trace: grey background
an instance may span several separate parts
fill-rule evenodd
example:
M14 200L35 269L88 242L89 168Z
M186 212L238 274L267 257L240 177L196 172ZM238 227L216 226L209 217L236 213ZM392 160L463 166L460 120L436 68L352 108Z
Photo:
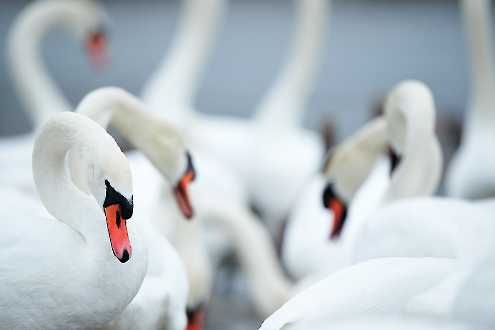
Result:
M319 78L306 115L305 124L309 127L318 127L321 115L334 119L340 135L348 134L366 120L370 107L396 83L405 78L421 79L428 83L434 92L440 113L461 116L468 93L468 72L461 24L456 1L336 0L333 4ZM293 27L292 1L250 1L232 0L219 36L219 40L206 70L197 99L198 109L203 112L248 116L267 90L283 62ZM138 94L143 84L162 58L173 35L180 1L105 1L112 19L111 32L111 66L99 73L88 64L81 46L62 33L52 33L45 42L43 52L48 68L74 105L88 92L100 86L116 85ZM208 329L255 329L260 322L256 319L246 297L244 280L237 273L233 282L228 271L222 271L217 280L216 293L209 308ZM0 54L0 135L8 135L29 131L29 123L14 94L6 69L3 50ZM16 14L28 1L0 1L0 44L4 44L7 31Z
M437 1L335 0L333 5L319 78L308 108L305 124L310 127L317 127L321 113L334 119L341 134L356 128L366 120L369 107L399 80L407 78L421 79L428 83L434 91L440 111L462 112L466 99L468 86L466 60L461 24L456 1ZM292 1L253 1L231 0L217 44L207 68L197 98L197 106L200 111L245 116L249 115L272 82L284 59L293 25ZM111 31L111 66L98 73L88 64L81 46L62 33L52 33L43 45L44 57L50 71L74 105L88 92L100 86L117 85L139 94L143 84L162 58L173 35L180 1L104 1L112 18ZM30 128L15 96L5 67L4 52L0 52L0 135L19 133ZM0 1L0 43L4 44L5 35L15 15L28 1Z

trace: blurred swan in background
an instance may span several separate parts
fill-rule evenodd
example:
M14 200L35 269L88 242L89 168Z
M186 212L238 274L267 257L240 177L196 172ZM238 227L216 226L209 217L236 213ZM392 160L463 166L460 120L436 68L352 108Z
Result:
M34 180L41 200L51 216L28 215L11 208L2 208L3 225L0 240L1 309L2 326L10 328L100 328L119 315L138 292L146 272L147 258L145 246L135 224L126 222L132 215L132 180L127 161L115 142L104 130L92 121L81 115L65 112L55 116L44 125L36 139L32 158ZM69 172L69 167L79 170Z
M440 180L442 163L439 143L433 131L434 123L434 107L430 91L419 82L404 82L393 91L385 107L385 117L373 120L351 137L336 147L330 154L326 170L330 177L330 184L326 185L323 176L317 177L296 206L287 227L283 250L283 258L291 273L299 279L318 273L330 273L350 264L350 253L356 234L365 223L365 218L382 205L393 200L411 196L430 195L436 190ZM393 164L386 156L389 144L402 159L398 164ZM343 195L342 200L324 200L325 206L321 202L321 195L325 188L329 197ZM332 220L331 233L328 229L328 212L323 207L332 208ZM339 238L329 241L329 237ZM407 137L402 134L407 131Z
M333 225L329 237L336 237L344 227L349 236L343 243L342 254L347 255L349 264L356 233L366 224L370 215L353 216L349 211L351 223L346 223L347 211L347 201L352 201L357 190L386 149L388 144L401 156L401 160L392 173L389 184L376 210L371 211L373 215L381 210L382 206L407 197L432 194L437 187L441 176L441 154L438 141L434 132L435 108L430 90L422 83L415 81L405 81L395 87L389 95L385 108L385 117L374 120L351 139L338 146L330 158L326 168L329 182L323 194L323 201L333 212ZM355 314L346 314L373 310L385 312L396 312L402 310L411 297L439 283L453 267L453 262L445 258L418 259L398 258L381 258L346 268L328 277L292 298L282 307L265 321L261 329L280 329L285 325L297 321L332 315L339 318ZM381 290L382 286L390 286L386 292ZM418 272L409 278L413 269ZM423 267L428 268L426 273Z
M466 38L470 54L471 74L471 94L465 117L461 145L454 158L448 172L446 184L448 194L455 197L475 199L495 197L495 174L492 170L495 166L495 156L490 152L493 148L492 144L495 139L495 70L493 64L492 27L491 0L480 0L476 1L462 0L460 4L464 20Z
M103 8L94 1L85 1L75 0L67 1L41 0L28 5L16 18L8 34L6 57L15 88L24 109L29 115L36 129L53 114L60 111L67 111L72 109L69 103L53 80L48 74L41 60L40 48L43 38L54 29L61 29L66 31L85 46L92 60L99 62L104 57L105 49L105 38L102 31L107 23L108 18ZM2 185L14 186L33 194L35 194L31 171L31 154L33 139L33 134L29 133L24 135L0 139L0 163L5 164L0 174L0 181Z
M323 143L315 132L301 128L301 119L315 79L318 63L318 56L322 45L328 14L328 0L297 0L297 17L295 32L285 65L270 89L257 108L254 117L250 120L232 117L205 115L196 112L191 115L189 132L198 136L197 142L214 155L234 168L245 186L248 188L250 200L266 222L273 234L279 230L280 223L287 214L292 203L305 182L316 172L323 157L324 149Z
M112 86L91 92L81 102L76 111L93 119L104 128L113 127L135 147L146 156L167 180L169 184L173 187L171 197L187 217L193 213L188 188L195 175L190 156L187 152L180 136L167 122L146 111L141 101L124 90ZM141 201L149 197L143 189L143 198L136 198L134 217L140 219L148 251L148 264L146 276L138 293L120 317L112 325L111 329L164 329L183 330L186 325L186 303L188 292L188 286L184 266L177 253L164 236L156 232L152 225L152 217L160 217L139 206Z

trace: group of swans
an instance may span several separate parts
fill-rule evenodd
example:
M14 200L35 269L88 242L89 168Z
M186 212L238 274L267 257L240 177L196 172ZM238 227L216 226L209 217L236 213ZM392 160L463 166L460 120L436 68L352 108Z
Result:
M392 91L387 100L384 117L374 120L355 135L338 146L330 154L323 175L316 177L298 204L287 229L284 256L290 269L299 279L321 271L327 276L292 298L264 322L260 329L325 329L337 327L345 329L386 328L399 328L491 329L495 324L493 316L489 311L492 291L495 224L493 220L493 199L482 201L469 201L457 198L493 198L488 145L493 135L489 109L494 86L489 1L461 0L471 54L472 70L472 94L461 147L449 169L446 188L452 197L431 197L437 188L441 175L441 153L433 129L434 108L430 90L419 82L404 82ZM399 155L397 161L384 161L389 148ZM331 224L321 224L325 217L324 207L330 209ZM302 228L315 234L308 240L304 241ZM316 205L318 193L323 200L323 206ZM297 256L306 259L298 264Z
M0 319L7 328L185 329L202 329L204 310L211 294L213 274L223 255L234 250L246 275L256 311L267 318L260 329L325 329L329 324L355 329L367 324L388 327L398 324L415 328L437 325L446 329L464 329L467 322L489 327L495 321L488 311L472 302L476 295L488 297L486 272L492 272L495 227L490 222L494 203L429 197L438 189L443 159L434 130L435 108L429 87L417 81L404 81L390 92L383 114L334 149L328 157L323 174L317 174L325 149L316 134L299 126L313 80L327 18L328 0L298 0L298 25L286 65L251 120L205 115L194 110L194 94L225 5L225 0L184 1L183 15L173 47L144 89L141 100L119 88L106 87L87 94L72 114L70 105L42 67L38 47L43 35L54 27L64 28L84 42L97 65L102 62L105 43L102 27L108 19L103 9L92 1L65 1L42 0L29 5L16 21L9 35L8 51L13 80L22 103L31 116L38 133L0 141L4 164L12 164L0 175L0 196L10 205L1 212L6 221L0 239L2 249ZM490 182L471 177L481 143L488 143L490 88L494 82L490 61L488 1L462 1L473 54L473 104L461 150L450 174L452 195L475 198L490 195ZM283 258L298 284L291 283L281 269L269 233L249 207L253 204L265 218L272 235L299 195L283 239ZM137 150L124 155L106 129L113 127ZM399 156L389 160L389 150ZM485 179L482 169L476 173Z
M340 252L346 256L347 267L329 274L325 278L293 297L263 323L261 330L280 329L287 325L309 322L322 325L359 315L403 315L424 313L429 317L441 317L459 322L474 321L460 319L453 313L459 290L469 279L470 269L474 269L493 253L495 225L491 220L493 207L489 202L469 202L455 199L430 197L438 185L441 172L441 156L434 130L434 109L433 100L427 87L418 82L403 82L391 92L387 100L384 117L372 122L360 132L334 150L326 166L326 174L329 183L322 193L325 205L332 210L333 220L331 232L337 229L350 234L339 238L348 249ZM363 180L373 168L372 164L380 161L380 155L386 151L388 143L402 156L400 162L392 172L388 185L375 209L365 215L361 214L356 219L352 210L345 212L346 205L356 206L352 200ZM474 322L489 328L491 318L486 316Z

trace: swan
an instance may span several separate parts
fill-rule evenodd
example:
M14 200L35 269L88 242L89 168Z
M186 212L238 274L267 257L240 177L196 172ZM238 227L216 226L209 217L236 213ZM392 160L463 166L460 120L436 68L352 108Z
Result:
M142 98L147 107L157 115L166 110L167 119L181 132L188 147L195 156L195 164L201 173L191 190L191 197L197 202L203 200L223 200L226 205L237 203L247 206L247 199L244 187L231 169L201 148L195 142L196 129L186 130L184 124L191 125L189 115L192 111L192 102L205 60L212 46L215 32L225 7L225 0L194 1L186 0L183 4L182 15L178 32L175 38L170 52L160 65L142 91ZM129 155L131 167L142 185L135 187L136 192L147 191L146 208L155 214L153 223L157 231L168 238L175 247L185 265L190 287L188 301L189 326L201 328L201 324L212 286L213 270L229 248L227 241L221 231L203 224L201 207L196 207L195 220L188 223L184 222L175 205L170 204L170 191L161 184L160 173L138 155ZM164 217L155 217L158 211Z
M7 52L6 57L16 92L20 99L22 105L32 119L34 126L38 127L50 117L55 112L72 110L69 103L47 72L41 62L40 43L44 36L53 29L59 28L68 32L77 40L81 41L86 47L91 58L95 61L99 61L105 55L105 37L103 33L108 18L103 8L94 1L71 0L67 1L43 0L31 3L18 15L8 33L7 40ZM23 135L0 139L0 162L6 166L0 175L0 184L5 185L13 185L31 194L35 193L30 167L32 146L34 138L33 132Z
M187 151L179 134L165 121L144 110L145 106L139 99L122 89L114 87L104 87L96 90L88 94L77 107L76 112L88 116L105 128L113 127L152 163L172 187L170 200L175 202L177 208L187 217L192 217L193 210L189 194L189 184L195 179L195 171L191 155ZM186 327L186 304L188 288L184 266L178 254L166 238L155 231L150 220L144 220L143 225L143 236L148 244L149 262L146 276L139 292L120 317L113 322L111 329L159 329L163 328L181 330ZM135 208L135 217L151 219L152 214L142 207L147 203L139 203L148 197L143 190L144 199L136 198L136 205L144 204Z
M471 60L471 94L465 119L464 128L461 144L448 170L446 184L448 195L455 197L475 199L494 197L495 193L495 176L492 171L495 158L490 154L491 144L495 137L493 130L494 122L492 110L495 106L495 99L493 95L495 88L495 71L493 65L493 52L491 27L491 2L487 0L472 1L462 0L461 5Z
M326 206L332 210L334 223L329 236L336 238L345 227L342 251L350 261L352 248L360 229L368 221L369 215L362 214L357 209L354 214L347 211L346 201L352 201L358 189L389 144L401 156L401 160L391 175L390 182L377 207L378 211L389 203L411 196L431 194L439 183L441 171L441 155L438 142L434 132L434 104L430 90L422 83L415 81L404 81L396 86L389 94L385 108L385 117L374 120L349 140L337 147L328 160L326 171L329 182L323 193L323 200ZM287 324L305 319L309 320L320 317L342 318L353 313L377 310L388 312L398 312L406 309L406 304L411 297L422 292L439 283L454 266L454 261L448 258L377 258L346 268L330 275L292 298L266 320L261 329L279 329ZM411 275L417 282L402 274L427 264L432 267L427 273L422 271ZM391 285L395 288L390 291L395 293L384 296L380 288ZM350 302L336 305L339 299ZM346 223L347 212L351 221ZM377 210L372 210L370 214L375 214Z
M332 272L350 264L350 254L356 233L365 224L364 219L384 202L385 197L391 200L405 196L428 195L434 192L439 183L441 167L441 157L438 142L431 129L434 125L433 106L429 90L419 82L403 82L391 92L386 108L386 117L373 120L357 133L336 147L330 154L327 164L327 171L335 180L336 189L344 188L350 203L334 205L332 217L339 212L346 217L333 222L331 236L338 239L329 240L328 223L327 198L322 206L319 198L324 190L334 196L334 183L327 185L325 175L316 176L295 206L288 223L283 248L283 257L285 264L296 278L302 279L311 274ZM402 138L396 143L395 149L402 154L402 162L397 168L385 155L389 142L398 139L400 132L406 130L408 137L406 141ZM413 185L406 181L403 168L415 173L414 178L419 184ZM415 147L417 134L422 134L424 151ZM402 106L406 115L396 114ZM426 173L421 166L430 167ZM417 165L420 160L424 165ZM387 130L391 131L387 137Z
M297 25L292 44L285 66L255 111L255 115L249 120L235 118L196 114L192 124L189 129L197 135L199 145L236 170L248 190L251 201L263 216L273 233L277 231L281 221L286 215L298 192L313 173L317 172L319 162L323 159L324 147L316 133L299 127L306 103L312 87L318 62L318 55L321 48L328 15L328 0L298 0L297 5ZM277 189L283 185L284 189Z
M122 312L138 291L145 275L147 263L146 250L135 224L130 220L133 211L131 174L125 157L111 137L92 121L81 115L65 112L55 116L43 125L36 139L33 150L33 176L41 201L51 216L25 215L18 214L15 209L2 208L4 224L0 240L2 247L0 272L2 297L0 303L0 317L5 328L66 328L77 329L102 327Z

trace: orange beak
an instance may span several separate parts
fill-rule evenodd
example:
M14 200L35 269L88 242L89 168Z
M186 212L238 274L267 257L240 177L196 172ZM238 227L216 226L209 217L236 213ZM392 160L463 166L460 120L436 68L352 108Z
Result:
M190 219L193 217L194 213L190 199L189 194L189 190L188 190L190 182L194 181L195 174L193 170L188 170L182 177L179 182L175 187L173 191L177 203L179 208L186 219Z
M107 52L107 40L103 32L92 32L88 37L86 43L87 52L90 59L94 66L99 69L103 67L108 64L109 60Z
M336 198L331 198L328 204L328 208L332 211L333 215L333 224L330 235L330 239L334 240L339 237L344 225L346 216L346 209L344 204Z
M104 207L104 211L106 219L109 236L111 244L112 250L114 254L120 262L124 263L129 260L132 252L132 248L129 240L128 233L126 225L126 219L122 216L122 212L121 208L119 204L113 204L108 206Z
M188 323L186 329L187 330L202 330L204 329L204 325L205 313L203 309L199 309L193 313L189 318L188 316Z

